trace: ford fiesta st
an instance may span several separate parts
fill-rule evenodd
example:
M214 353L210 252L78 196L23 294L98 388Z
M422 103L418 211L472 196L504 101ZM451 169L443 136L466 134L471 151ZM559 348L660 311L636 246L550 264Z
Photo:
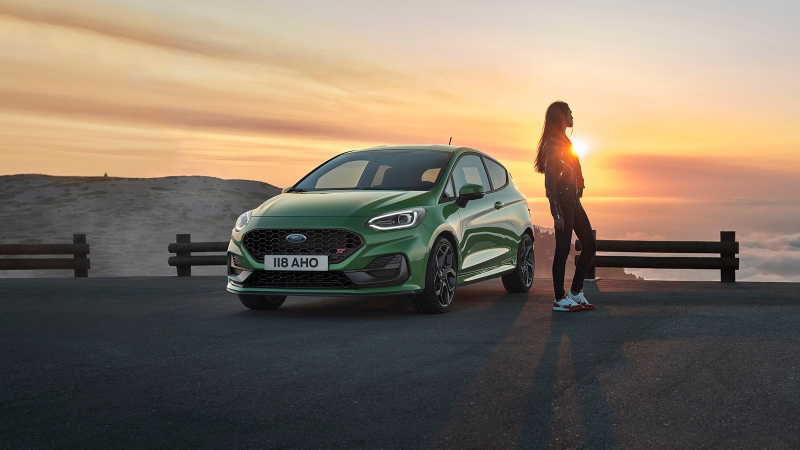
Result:
M534 272L533 235L529 209L525 197L515 186L506 169L498 161L475 149L443 145L414 145L372 148L344 153L322 164L295 184L256 208L241 215L236 222L228 249L228 291L237 295L245 306L252 309L274 309L280 307L288 296L303 295L327 296L340 295L383 296L393 294L412 295L415 310L425 313L444 313L450 309L458 286L499 277L508 292L527 292L531 286Z

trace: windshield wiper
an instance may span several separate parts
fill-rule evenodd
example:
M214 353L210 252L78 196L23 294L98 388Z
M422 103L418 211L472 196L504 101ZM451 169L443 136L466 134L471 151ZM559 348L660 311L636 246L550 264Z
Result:
M285 192L307 192L307 190L305 189L294 187L293 187L289 189Z

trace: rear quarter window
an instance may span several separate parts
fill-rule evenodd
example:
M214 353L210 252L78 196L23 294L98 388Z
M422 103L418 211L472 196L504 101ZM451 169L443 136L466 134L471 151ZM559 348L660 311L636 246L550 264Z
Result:
M508 184L508 174L504 167L492 160L487 158L483 158L490 178L494 189L500 189Z

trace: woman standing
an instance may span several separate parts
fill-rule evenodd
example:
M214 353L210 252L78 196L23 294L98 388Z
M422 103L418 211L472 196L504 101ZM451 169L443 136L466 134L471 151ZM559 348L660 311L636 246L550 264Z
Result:
M566 128L573 127L573 115L567 103L558 101L551 104L547 109L543 131L539 142L535 165L536 171L545 175L545 188L554 222L556 245L552 269L552 274L555 292L552 311L568 311L593 310L595 306L587 301L582 292L583 284L590 262L596 251L596 244L589 219L580 201L584 187L584 181L578 157L572 150L572 144L566 133ZM582 251L577 262L571 288L566 293L564 288L565 266L570 252L573 230L581 243Z

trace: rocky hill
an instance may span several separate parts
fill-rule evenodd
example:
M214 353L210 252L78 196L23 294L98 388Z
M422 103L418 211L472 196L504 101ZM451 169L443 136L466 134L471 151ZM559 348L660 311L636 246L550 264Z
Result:
M176 275L176 269L167 265L169 243L174 242L176 233L190 233L193 241L226 241L237 217L243 212L253 208L280 192L279 188L260 182L244 180L224 180L210 177L190 176L138 179L106 177L61 177L38 175L0 176L0 243L72 243L72 233L86 233L92 250L90 277L113 276ZM71 271L0 271L2 277L71 275ZM193 267L193 274L222 274L222 267Z
M174 242L177 233L190 233L193 241L224 241L228 239L235 220L242 212L254 208L269 198L280 193L280 188L261 182L245 180L224 180L210 177L190 176L155 178L63 177L39 175L0 176L0 243L72 243L72 233L85 233L92 250L90 277L115 276L175 276L176 269L167 265L169 243ZM554 246L553 231L536 227L536 278L549 278ZM0 271L0 277L37 277L72 276L72 271ZM605 269L597 274L607 278L637 278L619 269ZM192 268L193 275L224 274L224 269L220 266ZM568 278L574 269L571 256L567 269Z

